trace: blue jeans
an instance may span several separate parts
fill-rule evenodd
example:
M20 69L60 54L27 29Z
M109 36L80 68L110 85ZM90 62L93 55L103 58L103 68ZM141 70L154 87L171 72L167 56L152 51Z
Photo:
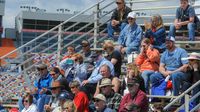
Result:
M179 95L180 87L182 83L183 79L184 81L186 77L185 73L181 72L176 72L170 75L172 77L170 77L172 81L173 93L174 96L178 96ZM162 74L158 72L158 73L151 74L153 75L150 77L150 80L153 86L155 84L160 84L160 80L161 81L165 79L163 75Z
M38 112L44 112L44 105L49 103L50 99L50 95L44 95L46 94L42 95L41 96L37 101L37 104Z
M114 38L114 34L113 36L114 32L119 32L123 30L123 28L128 24L124 22L121 23L121 24L114 27L111 25L111 21L107 23L107 27L108 37L110 38Z
M149 88L149 82L151 75L155 72L151 70L146 70L144 71L143 71L141 75L144 80L145 87L146 91L147 94L149 90L148 86Z
M189 36L189 40L192 41L196 40L195 39L195 23L188 23L187 28L183 26L183 28L182 26L180 30L184 29L188 29ZM171 26L170 24L169 36L171 36L175 37L175 33L176 29L174 24L172 24Z

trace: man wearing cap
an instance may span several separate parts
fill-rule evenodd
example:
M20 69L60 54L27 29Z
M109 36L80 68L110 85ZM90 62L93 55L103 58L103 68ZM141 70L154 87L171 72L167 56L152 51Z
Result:
M124 96L121 101L119 108L119 112L127 112L128 106L133 105L137 105L138 107L141 111L142 112L148 112L148 100L146 95L143 91L139 89L140 84L138 83L140 83L138 79L136 78L128 78L127 81L127 85L129 92L129 93Z
M52 111L57 107L59 106L59 101L58 97L61 92L61 88L62 86L59 81L54 81L52 84L52 86L50 88L52 94L48 103L44 105L44 109L48 112Z
M111 72L109 66L104 64L104 65L101 66L99 72L101 73L102 77L102 79L98 81L98 84L97 85L95 94L96 94L100 93L100 89L99 86L101 82L104 78L108 78L111 79L111 82L114 86L111 88L115 91L113 92L119 93L120 91L121 82L120 81L118 77L113 77L111 74Z
M34 83L35 90L34 88L35 91L32 92L39 95L37 96L36 99L46 92L47 88L48 88L50 87L52 82L52 78L47 69L47 65L42 63L43 64L36 65L36 67L39 73L38 80L35 80Z
M102 94L96 94L98 95L94 96L94 98L93 98L95 103L95 107L97 112L112 112L115 110L110 109L112 108L107 107L106 102L106 97Z
M117 7L114 11L111 17L111 21L107 23L109 24L107 24L108 36L109 38L113 38L113 36L114 32L118 32L122 31L125 26L126 26L128 22L127 23L127 18L126 18L129 12L131 12L131 9L125 5L125 1L123 0L116 0Z
M102 79L102 76L100 72L99 71L100 67L105 64L106 65L108 65L110 69L112 77L113 75L114 77L114 67L112 63L102 56L102 51L96 51L92 56L93 60L94 58L95 65L94 69L91 75L88 79L83 81L82 84L83 85L88 84L86 83L95 84L101 79ZM96 89L94 88L93 88L94 90Z
M199 20L196 14L195 15L195 11L194 8L190 5L189 4L189 0L180 0L180 6L181 7L177 8L176 13L176 18L173 25L170 26L169 35L170 36L176 37L175 36L175 31L179 29L183 29L187 30L188 29L189 36L189 40L192 41L196 40L195 39L195 28L197 28L197 22L199 22Z
M182 60L182 58L186 58L188 56L187 52L183 49L175 46L175 38L171 36L166 38L166 51L162 54L159 68L159 72L152 74L152 77L151 75L150 80L152 84L152 86L158 86L164 79L166 77L170 75L170 77L172 80L173 90L173 94L174 96L178 96L179 95L180 87L181 84L184 79L185 81L186 75L185 73L188 65L188 60Z
M36 67L39 73L38 78L39 79L34 81L34 87L36 87L32 90L30 90L32 94L33 94L37 101L37 107L39 112L43 112L44 105L47 100L48 102L48 99L46 95L47 95L48 89L51 85L52 81L52 78L47 69L47 65L42 63L38 65L36 65Z
M63 112L63 108L62 108L65 102L70 101L72 101L72 97L71 96L67 91L64 91L60 93L58 97L59 102L59 106L55 108L52 112Z
M123 97L119 94L115 92L114 91L112 88L114 85L112 84L111 79L107 78L103 78L100 82L99 84L100 92L101 93L105 96L107 100L106 101L107 107L108 107L116 111L117 112L118 112L118 107L119 109L120 102L122 98Z
M127 24L123 30L122 30L118 39L119 49L123 55L125 52L126 54L130 54L135 51L139 51L139 48L142 37L143 32L141 27L140 26L136 24L136 13L134 12L130 12L127 17L128 19L128 23L130 24Z
M82 54L84 57L86 59L91 57L91 53L90 44L87 40L83 40L81 43L82 51L83 53Z

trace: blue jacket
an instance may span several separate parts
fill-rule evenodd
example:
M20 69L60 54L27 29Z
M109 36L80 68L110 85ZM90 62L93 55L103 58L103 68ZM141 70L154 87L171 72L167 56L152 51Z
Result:
M99 71L100 67L105 64L108 65L111 71L111 75L115 76L114 75L114 67L112 63L105 58L103 56L101 59L96 62L95 67L95 68L92 73L88 80L90 84L91 83L96 83L101 79L103 78Z
M130 26L129 24L125 26L125 28L121 31L118 41L118 43L124 47L127 47L126 53L129 54L134 51L139 51L140 41L141 43L142 37L143 32L141 27L135 23L134 25Z
M34 83L34 87L38 88L38 93L36 94L36 98L37 100L39 96L40 98L41 94L39 94L39 92L40 92L42 88L47 88L47 90L50 86L51 88L52 79L51 75L48 73L46 77L42 78L38 79L40 80L35 80Z
M166 35L166 31L164 27L160 27L159 30L158 28L156 32L154 32L150 29L145 32L145 37L148 38L153 37L154 40L153 45L154 47L162 50L163 49L164 50L166 48L165 43Z

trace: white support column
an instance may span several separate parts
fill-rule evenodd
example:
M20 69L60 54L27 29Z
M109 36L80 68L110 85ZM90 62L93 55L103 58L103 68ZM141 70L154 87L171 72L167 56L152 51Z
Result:
M94 48L97 48L97 38L98 34L98 30L97 26L98 28L99 18L99 4L97 4L97 5L94 12L95 13L94 16L94 21L95 19L94 26L95 29L94 30ZM99 3L99 0L96 1Z
M185 94L185 112L189 112L189 95L187 94Z
M58 39L58 47L57 51L58 49L57 56L57 64L61 63L60 62L61 56L61 48L62 34L62 27L61 25L58 29L58 34L59 32Z

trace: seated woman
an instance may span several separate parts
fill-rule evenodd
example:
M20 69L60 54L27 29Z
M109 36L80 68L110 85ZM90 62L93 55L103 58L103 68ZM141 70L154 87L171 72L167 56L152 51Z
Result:
M73 54L69 59L61 61L60 63L60 67L62 72L61 73L65 75L63 76L67 79L67 83L68 81L69 83L75 79L76 79L81 82L84 80L86 80L88 76L87 76L88 74L87 67L88 69L87 64L86 65L83 61L83 56L81 54L75 53L77 54Z
M163 52L166 48L165 44L166 32L166 31L164 27L162 17L159 15L154 15L153 17L152 15L151 22L150 24L146 22L144 23L145 25L145 29L146 31L144 36L147 38L149 38L151 41L151 45L152 43L153 47L159 50L159 52Z
M36 105L33 103L33 96L30 94L26 94L23 98L22 103L23 101L24 109L23 108L22 112L38 112Z
M75 70L74 73L75 71L74 75L75 73L74 79L76 79L80 81L81 82L84 80L86 80L88 76L87 75L87 63L86 65L83 61L83 56L81 54L75 53L77 54L72 55L71 59L74 60L75 64L74 65L75 69L73 70Z
M135 63L139 68L142 78L144 79L146 92L148 93L149 87L148 89L149 83L150 77L151 77L153 73L154 75L154 72L159 70L160 56L160 54L158 50L154 48L153 49L151 43L150 45L150 40L148 38L144 38L141 43L141 48L140 53L137 57L135 61Z
M111 60L111 62L114 66L115 76L119 78L119 77L121 74L121 69L122 61L122 57L120 51L116 50L115 50L114 46L115 47L113 43L114 42L110 40L106 40L108 41L105 41L103 47L104 51L108 54L106 57L110 62Z
M140 88L139 86L140 90L143 90L141 91L145 92L144 80L140 75L138 68L135 64L131 63L127 64L126 68L127 66L127 74L125 78L124 77L123 85L122 83L123 89L122 88L123 92L123 95L127 95L125 94L129 93L128 89L126 85L127 85L127 79L129 78L133 78L133 77L137 78L140 82Z
M189 64L187 72L187 76L188 76L186 81L184 83L183 87L183 91L187 90L190 86L194 84L200 80L200 54L195 52L193 52L193 54L192 52L188 58L185 58L189 60ZM192 95L193 96L199 92L200 90L200 85L196 86L193 90ZM200 96L198 96L193 102L194 105L196 105L200 103Z

